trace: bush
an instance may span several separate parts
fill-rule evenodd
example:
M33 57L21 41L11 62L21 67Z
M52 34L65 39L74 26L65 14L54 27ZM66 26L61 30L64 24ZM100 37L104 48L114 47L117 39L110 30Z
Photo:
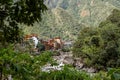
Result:
M71 67L65 66L64 67L62 70L58 71L42 72L40 69L41 66L46 64L48 62L52 63L52 59L51 56L54 55L50 52L45 52L39 55L35 56L31 56L31 55L27 53L23 53L15 52L12 50L12 47L9 47L5 49L0 49L0 73L2 73L2 77L0 77L1 80L8 76L8 75L12 75L12 78L15 80L102 80L100 79L105 80L119 80L119 71L120 73L119 69L109 70L109 72L108 73L102 72L101 74L101 72L91 76L89 75L93 73L91 73L89 74L85 72L81 71L79 71Z
M108 68L108 71L107 76L111 78L111 80L120 80L120 68L114 69L116 68Z
M45 72L40 73L40 75L37 80L92 80L89 75L84 72L80 72L74 69L71 69L67 67L66 66L63 70L59 71L53 71L49 73Z
M1 77L0 75L0 79L2 80L6 77L8 77L8 75L12 75L12 78L15 80L36 80L36 76L37 77L39 73L41 73L40 67L44 65L48 62L51 63L53 63L52 54L51 52L47 52L47 51L39 55L35 56L33 56L28 53L15 52L13 49L13 45L12 47L8 47L5 49L0 49L0 72L2 75Z

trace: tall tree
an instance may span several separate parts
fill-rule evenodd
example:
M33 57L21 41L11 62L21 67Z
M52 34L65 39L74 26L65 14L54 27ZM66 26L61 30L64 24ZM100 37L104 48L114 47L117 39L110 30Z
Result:
M20 32L20 28L18 27L18 23L23 23L28 25L32 25L35 21L40 21L41 19L41 13L46 10L47 10L47 8L44 4L44 0L0 0L0 38L1 36L0 42L4 43L5 42L11 42L18 41L19 39Z

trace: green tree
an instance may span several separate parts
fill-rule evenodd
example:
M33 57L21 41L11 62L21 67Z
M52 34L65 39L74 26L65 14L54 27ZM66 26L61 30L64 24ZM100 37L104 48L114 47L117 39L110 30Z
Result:
M120 65L120 41L119 43L120 39L120 29L119 25L120 11L118 10L113 10L113 13L108 17L106 21L104 21L100 24L98 28L91 27L85 28L82 30L81 30L77 40L74 45L73 52L75 56L78 56L83 58L84 59L84 63L88 66L93 66L97 68L98 69L106 69L108 67L119 67Z
M35 21L40 21L41 19L41 13L48 8L44 5L44 0L0 0L0 38L1 36L0 42L4 43L7 42L12 42L17 41L19 40L21 31L19 27L18 28L18 23L23 23L28 25L32 25Z

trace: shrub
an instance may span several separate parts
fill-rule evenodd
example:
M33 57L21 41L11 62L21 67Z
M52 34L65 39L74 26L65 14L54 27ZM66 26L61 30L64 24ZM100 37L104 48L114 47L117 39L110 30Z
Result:
M31 54L27 53L16 52L13 50L13 46L11 47L7 47L6 49L2 48L4 49L0 49L0 73L3 75L1 76L0 77L1 80L8 76L8 75L12 75L12 78L16 80L36 80L36 78L40 72L41 72L40 67L46 64L47 62L52 63L53 63L53 60L51 56L52 56L52 53L47 51L36 56L32 56Z
M111 78L111 80L120 80L120 68L115 69L117 68L108 68L108 71L107 76Z
M60 71L53 71L49 73L45 72L40 73L40 75L37 80L92 80L89 75L84 72L80 72L74 69L66 67L64 67L64 69Z

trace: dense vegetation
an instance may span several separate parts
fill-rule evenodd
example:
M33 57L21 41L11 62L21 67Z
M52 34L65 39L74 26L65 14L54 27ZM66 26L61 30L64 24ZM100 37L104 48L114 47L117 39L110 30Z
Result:
M74 45L73 51L74 55L75 56L79 56L83 58L84 59L84 63L88 66L92 66L98 69L105 69L109 67L120 67L120 40L119 42L120 38L120 21L119 23L120 15L120 11L118 10L113 10L113 12L107 19L107 20L101 23L98 28L90 27L85 28L82 30L81 30L78 38L75 44Z
M91 1L83 0L88 2L87 3L90 7L85 6L87 4L86 3L82 5L76 5L79 7L72 7L75 6L77 2L78 4L78 0L61 0L60 6L53 10L42 13L46 8L46 7L43 3L44 0L34 0L36 1L30 0L1 0L0 3L0 80L5 80L9 78L9 76L11 76L13 80L120 80L120 68L119 70L120 64L120 11L118 10L114 10L112 14L108 17L106 21L102 22L97 28L93 27L87 27L83 29L82 30L83 25L79 24L82 23L86 23L89 25L95 25L101 21L101 12L98 16L94 17L100 9L99 10L97 5L105 2L101 2L97 4L91 5ZM36 55L31 51L34 45L28 42L26 47L17 42L22 38L23 34L21 29L25 29L24 31L28 30L28 33L35 32L33 33L38 33L40 38L42 37L40 36L45 36L49 38L56 36L59 36L67 40L72 40L76 39L76 35L78 35L79 30L82 29L73 47L73 52L75 57L79 57L83 58L83 62L87 65L86 66L92 67L103 70L108 70L108 72L101 71L97 73L87 73L81 70L77 70L73 67L67 65L63 66L62 70L58 71L43 72L41 68L46 64L49 63L53 65L59 65L53 60L52 56L57 54L58 56L57 52L46 51L39 53L38 51L38 55ZM86 16L77 13L82 12L82 10L86 12L86 10L91 13ZM109 6L108 4L103 6L106 7L105 10L109 10L111 12L112 8L109 8L110 4ZM36 27L29 27L30 29L22 26L26 24L28 24L25 26L27 26L31 25ZM85 7L83 9L79 10L80 6L84 6ZM70 51L66 49L64 50L63 48L63 51L69 52ZM81 19L80 21L75 19L75 18L79 19L78 15ZM72 1L71 4L68 4L68 1ZM94 24L93 24L95 20L99 21ZM94 14L94 10L97 10L96 14L95 12ZM72 10L74 10L70 13L68 12ZM35 21L39 22L34 24ZM109 13L105 13L107 16L108 14ZM91 6L93 9L93 10L91 10ZM102 1L106 1L104 0L99 0ZM73 15L75 16L71 16L71 14ZM33 30L33 28L37 28ZM57 5L53 6L56 7ZM105 18L105 14L104 16L103 17ZM94 18L90 17L93 16ZM4 44L9 43L6 45ZM102 13L104 14L104 11ZM41 20L42 17L42 22Z
M5 49L1 49L0 56L0 71L1 73L0 78L1 80L6 79L7 79L9 75L11 75L13 80L118 80L120 79L119 74L120 76L120 69L108 69L108 72L102 72L102 71L98 73L94 74L95 73L87 73L83 71L79 71L75 69L72 67L68 67L67 65L63 67L63 69L59 71L56 70L56 71L45 72L41 71L41 67L47 63L52 63L50 64L54 63L54 60L52 59L52 55L54 55L53 53L46 51L48 52L44 52L39 55L32 55L28 53L24 53L18 52L13 51L12 46L9 47Z
M47 39L53 37L60 36L62 39L67 40L74 40L76 39L78 34L82 27L87 26L87 27L90 26L95 27L97 26L104 20L109 16L114 8L118 8L120 7L119 3L120 3L118 0L85 0L45 0L45 4L50 10L42 14L42 21L40 23L36 23L32 26L27 27L29 26L21 25L26 27L24 27L24 32L27 34L32 32L35 33L39 34L39 37L42 38Z
M99 25L99 23L107 18L110 14L113 9L114 8L116 8L120 9L120 1L118 0L45 0L46 7L47 5L48 7L49 8L53 10L56 9L60 7L61 8L65 11L66 11L79 23L85 24L87 26L94 26L94 27Z
M18 27L19 22L20 23L23 23L29 25L33 24L36 21L40 21L41 19L41 13L45 10L47 9L45 5L43 4L43 0L38 0L34 1L30 0L16 0L18 1L14 0L0 0L0 38L1 36L0 40L0 44L1 42L4 46L6 42L10 42L19 41L19 40L21 37L22 32L21 31L20 27Z
M43 53L40 54L42 55L39 55L35 56L28 53L16 52L13 50L13 46L11 45L12 46L5 48L7 49L0 49L0 72L1 72L0 76L0 80L2 80L6 78L6 80L8 76L11 75L12 75L12 78L16 80L37 80L36 78L38 77L41 72L40 68L48 62L49 63L50 63L54 62L51 56L52 56L52 53L51 52L47 52L47 51Z
M40 38L48 39L51 38L58 36L60 36L62 39L67 40L73 39L72 40L76 39L76 35L77 36L79 32L77 32L81 29L82 25L77 23L71 15L61 8L59 8L52 10L53 11L48 10L42 14L42 21L38 23L37 22L32 26L26 27L28 26L23 25L21 26L25 26L22 28L24 28L24 32L25 34L34 33L38 34Z

